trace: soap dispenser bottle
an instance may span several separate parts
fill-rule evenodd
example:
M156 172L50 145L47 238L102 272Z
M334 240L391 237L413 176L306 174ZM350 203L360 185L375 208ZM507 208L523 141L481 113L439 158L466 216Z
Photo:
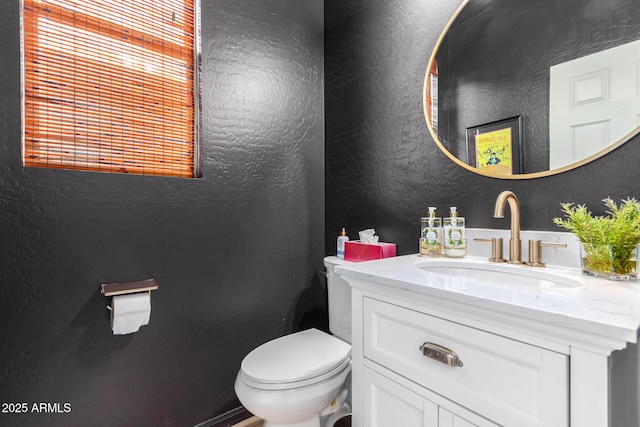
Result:
M465 222L464 217L458 217L457 207L450 207L450 218L444 218L444 255L448 257L464 257L466 254Z
M428 217L421 217L421 234L419 244L420 256L427 257L439 257L442 253L442 219L436 216L436 207L429 207Z
M344 259L345 242L349 241L349 238L346 233L346 229L342 227L342 230L340 234L337 239L337 254L338 258L343 259Z

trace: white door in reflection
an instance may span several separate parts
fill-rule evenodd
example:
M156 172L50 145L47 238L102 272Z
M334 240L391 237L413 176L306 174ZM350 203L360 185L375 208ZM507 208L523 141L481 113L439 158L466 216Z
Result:
M602 150L621 139L640 124L640 40L550 67L550 169L561 167L588 157Z

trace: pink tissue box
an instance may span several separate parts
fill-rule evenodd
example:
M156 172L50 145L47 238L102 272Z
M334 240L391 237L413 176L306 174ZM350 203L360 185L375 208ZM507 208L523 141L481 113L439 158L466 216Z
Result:
M375 244L370 244L362 243L359 241L347 241L345 244L344 260L358 262L378 259L396 256L396 243L389 243L379 242Z

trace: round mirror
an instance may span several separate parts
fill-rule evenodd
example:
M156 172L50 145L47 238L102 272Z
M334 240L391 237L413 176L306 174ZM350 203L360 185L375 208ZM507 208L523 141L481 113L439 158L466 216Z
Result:
M482 175L511 179L546 176L575 168L603 155L627 141L640 131L640 10L636 0L527 0L516 2L512 0L466 0L447 24L430 59L424 86L424 111L429 128L437 144L455 163Z

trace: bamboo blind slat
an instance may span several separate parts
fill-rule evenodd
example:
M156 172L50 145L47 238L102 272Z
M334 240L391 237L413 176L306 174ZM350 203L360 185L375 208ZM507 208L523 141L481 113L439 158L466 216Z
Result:
M24 53L25 131L23 156L25 166L57 168L170 176L193 177L195 160L194 55L194 0L164 0L142 1L112 0L23 0Z

